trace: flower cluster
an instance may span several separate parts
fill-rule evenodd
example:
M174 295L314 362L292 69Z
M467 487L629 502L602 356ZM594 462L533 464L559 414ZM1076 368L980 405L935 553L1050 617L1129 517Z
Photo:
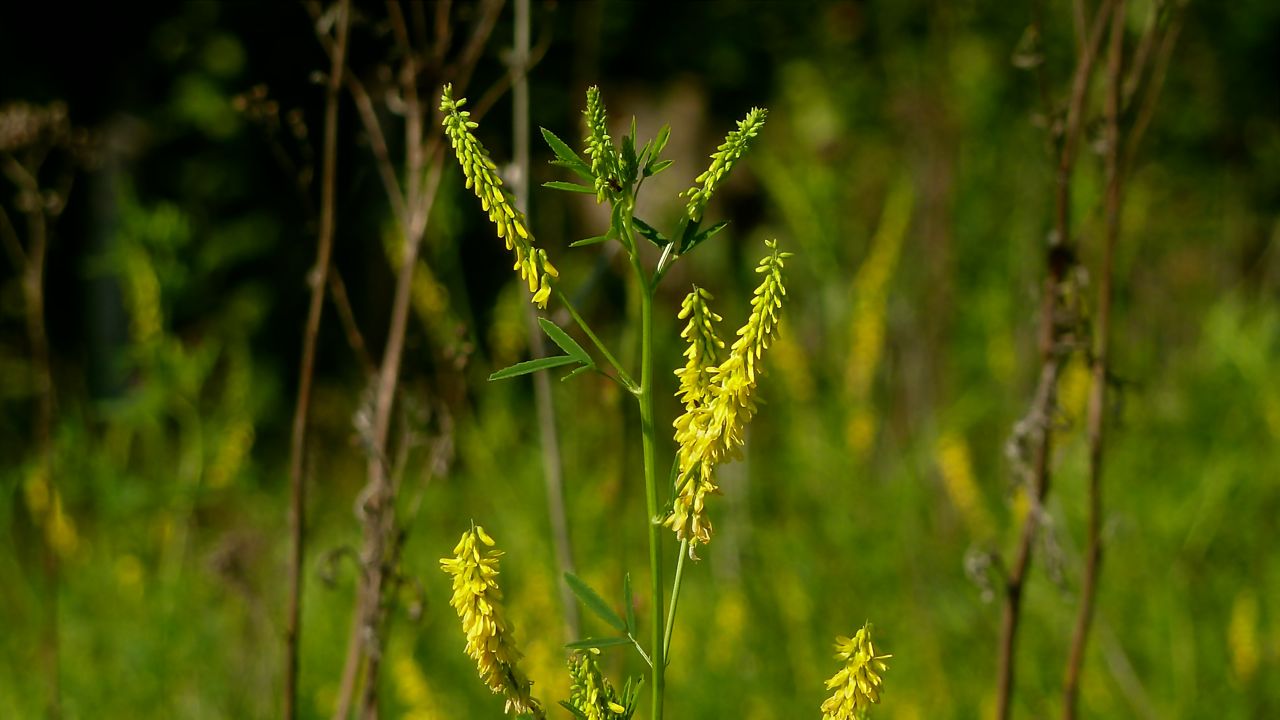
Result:
M619 173L619 160L618 153L607 130L607 117L598 86L590 86L587 91L587 103L584 112L588 134L585 139L587 153L591 162L591 171L595 178L596 197L598 203L604 202L610 189L611 180L615 181Z
M763 127L768 110L761 108L753 108L743 120L739 121L736 130L730 132L715 153L711 155L712 163L709 168L695 179L695 186L686 191L682 194L688 198L687 211L688 217L693 220L700 220L706 205L718 185L747 150L751 141Z
M883 661L893 655L877 655L871 639L871 626L867 623L851 638L838 636L836 644L836 658L845 664L826 684L827 689L836 691L822 704L823 720L852 720L862 717L872 704L879 704L883 684L881 674L887 670L887 665Z
M507 249L515 252L516 260L514 267L527 283L535 304L544 309L551 293L551 278L558 277L558 272L547 258L545 250L533 248L533 238L522 213L513 206L513 200L503 188L496 166L483 146L471 131L479 125L469 119L471 112L460 109L465 105L465 98L453 100L451 85L444 85L440 108L445 114L443 124L466 179L466 187L474 192L497 229L498 236L504 239Z
M501 552L494 549L495 541L479 526L474 526L463 534L455 548L453 557L440 559L442 570L453 577L453 593L451 604L461 620L466 637L466 654L476 662L480 677L495 694L503 694L506 698L505 712L510 713L531 713L538 717L543 715L540 703L531 696L531 683L517 667L522 656L512 638L512 628L505 618L502 604L503 594L496 581Z
M686 300L680 318L689 317L690 321L683 334L690 343L687 366L676 373L681 377L681 396L687 410L674 422L678 447L678 474L672 512L664 522L680 539L689 541L691 555L697 545L710 542L711 525L704 512L705 496L717 491L713 476L715 467L738 454L743 443L743 430L757 410L752 395L761 372L760 358L777 334L779 315L785 293L783 274L784 260L792 254L778 251L776 240L765 242L771 252L761 260L756 271L764 276L751 301L752 311L746 324L740 329L725 361L713 367L717 349L723 345L715 334L713 322L720 319L705 305L709 295L697 288Z
M636 693L631 690L631 683L624 691L623 695L619 695L601 671L595 658L601 652L596 648L592 648L586 653L576 653L568 659L568 667L571 678L570 698L568 704L590 720L629 720L634 712Z

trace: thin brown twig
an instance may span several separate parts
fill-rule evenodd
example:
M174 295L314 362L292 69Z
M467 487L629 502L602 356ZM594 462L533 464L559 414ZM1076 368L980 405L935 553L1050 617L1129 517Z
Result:
M1040 327L1041 373L1031 408L1026 419L1033 441L1033 458L1029 488L1030 507L1023 521L1015 557L1006 578L997 671L997 719L1006 720L1010 716L1014 682L1016 639L1020 622L1023 592L1045 501L1051 485L1052 434L1051 421L1055 411L1058 381L1063 367L1071 352L1069 337L1074 322L1070 319L1073 311L1066 304L1064 292L1076 262L1070 223L1070 189L1083 117L1086 112L1087 94L1104 29L1115 0L1102 0L1090 25L1089 34L1077 59L1063 133L1059 143L1059 156L1054 188L1055 202L1054 228L1047 247L1047 274L1042 292Z
M20 270L26 266L27 262L26 254L22 247L16 230L7 212L0 206L0 236L3 240L5 248L15 268Z
M44 284L49 228L38 177L39 168L45 156L44 152L32 153L33 170L6 152L3 157L4 172L18 188L22 199L19 208L26 217L28 248L24 254L14 231L14 241L24 262L20 265L25 322L34 378L36 402L33 413L34 441L49 496L56 497L53 433L53 419L56 400L52 374L51 357L45 321ZM48 680L46 714L50 718L60 717L60 650L58 609L59 559L47 532L40 546L42 567L45 574L45 617L41 627L43 670ZM44 523L54 523L51 510Z
M1186 1L1177 2L1168 27L1162 35L1159 51L1145 88L1141 105L1135 114L1132 126L1128 132L1129 139L1121 170L1121 174L1127 174L1131 171L1137 150L1151 122L1167 73L1172 56L1185 16Z
M1078 613L1072 637L1064 681L1063 719L1072 720L1077 716L1080 678L1096 601L1098 579L1102 561L1101 528L1103 505L1101 484L1103 468L1104 440L1114 273L1114 254L1120 231L1120 217L1123 188L1123 172L1121 166L1120 130L1125 0L1119 0L1115 7L1108 53L1107 86L1104 105L1106 190L1102 264L1099 283L1097 319L1093 331L1092 376L1087 430L1089 446L1088 479L1088 510L1085 567Z
M345 284L337 267L331 267L328 276L329 291L349 345L361 366L362 371L365 378L372 378L376 373L377 369L372 357L368 352L367 345L356 321Z
M336 36L327 87L322 155L321 199L316 261L309 278L311 292L300 363L299 386L292 426L290 467L291 507L290 513L291 549L289 569L289 600L285 634L285 656L284 718L291 720L297 716L297 705L302 593L302 570L305 553L305 486L304 471L310 403L317 343L329 273L335 227L336 152L338 123L338 105L344 71L350 15L350 0L342 0L339 5L335 32Z
M371 97L361 80L353 72L343 72L343 81L361 119L362 126L368 136L377 169L395 216L400 223L407 223L409 217L405 196L402 191L386 140ZM315 25L316 35L326 53L332 58L336 50L334 39L324 32L320 24L324 14L323 8L318 0L310 0L304 4Z

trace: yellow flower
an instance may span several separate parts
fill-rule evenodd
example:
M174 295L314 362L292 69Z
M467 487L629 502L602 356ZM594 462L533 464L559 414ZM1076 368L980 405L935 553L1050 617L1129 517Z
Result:
M635 710L639 686L629 681L620 696L601 671L595 658L601 651L592 647L587 653L575 653L568 661L571 684L569 705L584 714L588 720L629 720Z
M827 688L836 692L822 704L823 720L851 720L862 717L872 704L879 704L882 687L881 673L887 670L887 665L882 661L893 656L876 654L872 641L870 624L865 624L852 638L838 637L836 643L836 659L843 661L844 665L826 684Z
M522 213L514 208L512 199L503 188L494 163L483 146L471 131L479 125L469 119L470 112L461 109L466 102L465 98L454 101L451 85L444 85L440 108L445 114L443 124L466 180L466 187L472 190L496 227L499 238L504 239L507 249L514 252L516 259L514 267L527 282L534 304L544 309L551 292L551 278L558 277L558 272L547 259L545 250L533 248L533 238Z
M620 160L607 129L607 117L598 86L590 86L587 91L587 106L584 112L588 133L585 139L588 155L591 161L591 171L595 178L597 204L601 203L607 198L611 188L611 182L617 182Z
M701 219L703 210L720 183L727 175L734 165L746 152L752 139L757 135L764 125L768 110L761 108L753 108L737 125L737 129L728 133L725 140L711 156L712 162L709 168L695 179L695 186L682 194L689 199L686 210L689 218L696 221Z
M764 351L777 334L779 315L785 291L783 276L784 259L791 254L778 251L776 240L765 241L771 253L760 261L757 271L765 276L751 300L752 311L746 324L741 328L726 360L717 366L711 366L723 344L714 332L714 321L720 318L705 305L710 295L697 288L686 298L680 317L689 317L689 324L681 335L690 341L687 367L677 372L681 379L680 395L687 409L675 422L679 469L672 512L664 522L682 540L689 540L691 555L698 544L708 544L712 527L704 512L706 495L718 492L713 476L716 466L737 455L743 444L743 431L757 409L752 397L761 370L759 363Z
M495 694L503 694L506 698L505 712L510 713L531 713L540 718L544 716L540 703L531 696L531 683L519 669L518 664L522 657L514 642L512 629L504 616L502 592L496 581L501 552L493 548L496 542L479 526L474 526L463 534L454 551L454 557L440 559L442 570L453 577L453 593L451 604L461 620L466 638L466 653L476 662L480 677Z

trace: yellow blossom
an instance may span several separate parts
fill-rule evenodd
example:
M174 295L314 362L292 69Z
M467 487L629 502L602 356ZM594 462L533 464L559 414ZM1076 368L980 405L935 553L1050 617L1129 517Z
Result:
M775 240L765 242L771 253L761 260L756 271L764 276L751 301L752 311L723 364L709 366L721 344L714 331L713 321L720 319L704 303L710 296L697 288L686 300L680 316L691 318L683 335L691 343L686 355L690 362L678 374L681 378L681 395L687 409L675 422L679 470L672 512L664 522L682 540L689 540L691 555L697 545L709 543L712 527L704 512L706 495L718 492L713 477L715 467L738 454L742 446L745 427L757 410L752 395L757 383L762 355L777 334L779 315L785 291L782 271L787 253L779 251Z
M502 603L503 595L496 581L501 552L493 548L496 542L479 526L474 526L463 534L454 551L454 557L440 559L442 570L453 577L453 593L451 604L461 620L466 638L466 652L476 663L480 675L492 692L506 696L505 712L510 713L531 713L538 718L545 717L540 703L531 696L531 683L519 669L518 664L522 657L514 642L512 628L506 619Z
M470 112L461 109L466 102L465 98L453 100L451 85L444 85L440 108L445 114L443 124L466 180L466 187L473 191L497 229L498 236L504 240L507 248L515 253L516 261L513 267L527 283L534 303L540 308L545 308L551 292L551 278L558 277L558 272L549 261L544 250L533 248L533 238L523 214L513 206L513 201L503 188L496 166L481 143L471 131L479 125L470 120Z
M866 624L852 637L838 637L836 643L836 658L845 664L826 684L827 689L836 691L822 704L823 720L852 720L862 717L872 704L879 704L882 687L882 673L888 669L883 661L893 655L877 655L872 642L870 624Z
M571 684L569 705L583 714L589 720L629 720L635 712L639 686L631 682L627 683L621 695L615 689L601 671L595 658L601 652L594 647L583 653L575 653L568 661Z

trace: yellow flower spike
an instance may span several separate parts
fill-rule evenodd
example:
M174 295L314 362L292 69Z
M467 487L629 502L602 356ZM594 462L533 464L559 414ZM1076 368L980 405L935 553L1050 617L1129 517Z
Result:
M567 660L571 681L569 705L583 714L590 720L629 720L634 712L637 686L628 683L620 695L603 674L596 660L600 651L594 647L585 653L575 653Z
M453 577L453 593L451 603L461 621L466 640L466 654L476 662L480 677L492 692L506 696L505 712L509 714L531 713L537 718L545 717L542 706L531 694L531 684L517 665L523 656L515 645L512 628L505 618L502 592L496 581L501 551L494 549L497 543L479 526L474 526L463 534L454 549L454 557L440 559L442 570Z
M550 293L549 277L557 277L557 273L542 251L535 251L533 247L534 238L527 228L523 214L513 206L513 200L502 187L502 180L497 174L497 168L484 147L471 131L479 126L469 119L471 112L460 109L467 103L465 98L453 100L451 84L443 88L440 108L445 114L443 124L466 180L465 186L475 194L506 247L516 254L515 268L529 285L533 303L544 310Z
M734 165L748 150L751 140L757 135L764 125L767 112L765 108L753 108L737 125L737 129L728 133L724 141L711 156L712 162L709 168L695 179L695 186L682 193L688 200L686 211L689 218L696 221L701 219L703 210L718 186Z
M756 271L764 276L751 301L752 310L747 322L737 333L737 337L724 363L712 365L723 345L714 331L714 322L721 319L705 305L710 295L697 287L686 299L679 317L690 319L683 335L691 344L685 354L689 363L677 373L682 381L678 395L687 409L675 422L678 464L676 491L672 512L663 522L680 538L690 542L689 552L692 556L697 545L709 543L712 527L704 512L706 496L718 492L713 478L715 467L738 454L742 446L744 428L757 411L752 397L760 371L759 362L768 346L777 334L780 310L785 294L783 268L789 253L778 251L776 239L765 243L770 252L760 262Z
M852 638L838 637L836 643L836 659L844 663L843 667L826 682L827 689L835 692L822 704L823 720L852 720L863 717L872 704L879 704L883 682L881 674L887 670L887 665L884 661L893 655L877 655L871 637L871 626L868 622Z

